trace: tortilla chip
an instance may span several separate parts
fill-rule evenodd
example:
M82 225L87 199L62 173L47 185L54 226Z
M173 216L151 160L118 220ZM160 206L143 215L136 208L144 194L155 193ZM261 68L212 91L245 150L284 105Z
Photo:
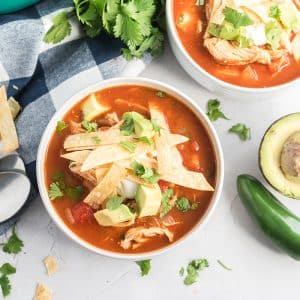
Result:
M90 193L83 201L95 209L98 209L105 200L107 197L111 195L112 191L114 191L120 182L120 181L126 177L126 169L116 164L113 164L106 174L103 179Z
M21 108L20 104L12 97L11 96L8 100L8 104L10 108L11 113L13 117L14 120L20 111L21 109Z
M5 155L9 153L18 149L19 145L17 134L13 118L7 99L6 93L5 86L0 87L0 138L2 143L3 153Z
M90 170L86 172L81 172L81 168L82 164L76 163L72 163L74 164L70 164L69 168L71 172L72 172L78 175L89 182L90 183L94 186L98 183L95 172L94 170Z
M111 166L110 167L106 167L102 166L104 167L99 167L95 169L95 174L97 183L98 183L102 180L103 180L104 177Z
M102 131L93 132L89 133L80 133L72 135L70 135L65 139L64 143L64 147L65 149L69 149L70 148L74 150L76 149L80 150L87 149L92 149L101 145L117 144L123 140L123 138L120 133L120 129L113 127L112 128ZM124 138L128 139L127 137Z
M84 162L91 152L92 151L87 150L83 150L81 151L76 151L61 155L61 157L72 161L78 163L82 164Z
M52 298L52 291L45 286L44 284L40 283L39 283L36 289L36 291L35 295L34 300L51 300Z
M170 145L174 146L189 141L189 138L186 137L182 135L178 134L171 134L171 132L168 136L169 141Z
M158 125L164 128L161 132L161 136L155 136L155 142L157 153L158 168L158 172L161 176L160 178L166 181L170 182L186 187L193 189L200 190L213 191L212 187L205 178L202 173L194 172L188 170L183 166L182 157L176 146L172 146L170 142L170 137L169 128L166 120L162 112L157 108L153 105L149 104L150 111L152 120L155 119Z
M48 276L52 276L57 270L58 268L58 264L56 258L52 256L49 256L45 258L44 261L43 260L45 266L47 270Z
M99 146L96 150L92 151L83 164L81 170L83 172L102 165L122 160L131 158L140 154L149 152L153 151L153 147L144 143L138 142L136 146L134 153L128 151L119 145L117 144L103 146Z

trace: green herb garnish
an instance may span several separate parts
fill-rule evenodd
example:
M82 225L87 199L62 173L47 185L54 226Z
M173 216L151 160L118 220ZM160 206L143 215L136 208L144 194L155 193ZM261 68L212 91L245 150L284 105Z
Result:
M153 131L157 133L158 133L159 137L161 135L161 131L163 128L157 124L156 120L152 119L151 122L153 127Z
M85 120L81 122L82 126L88 133L97 131L98 127L98 124L95 122L90 122Z
M166 93L163 91L158 91L155 93L156 95L157 96L161 98L162 98L166 97Z
M120 196L112 196L110 197L109 197L106 203L106 208L110 210L114 210L120 207L120 206L124 200L124 198Z
M192 211L193 210L197 209L199 205L197 204L199 203L193 203L191 206Z
M19 253L24 245L23 241L18 237L15 230L15 225L12 230L12 234L8 240L3 246L3 251L10 254L15 254Z
M57 122L56 128L56 132L59 134L65 129L69 126L64 122L66 121L61 120Z
M229 271L230 271L233 269L229 267L224 264L221 260L217 260L217 261L219 264L220 265L225 269Z
M83 187L79 185L80 186L72 187L67 187L65 191L67 196L71 199L74 200L78 200L82 197L84 190L84 188Z
M128 136L134 133L134 122L133 117L131 112L127 112L123 114L122 118L123 122L120 127L121 133L122 135L127 136Z
M60 171L55 172L52 176L52 179L53 181L58 183L60 189L63 190L64 190L66 185L65 184L64 177L64 173Z
M100 144L101 143L101 139L99 137L95 136L92 137L93 141L97 144Z
M184 197L182 197L178 198L175 202L175 204L176 208L182 212L186 212L190 210L191 208L191 207L190 203L188 199Z
M242 141L250 140L251 138L251 132L250 128L246 127L246 125L241 123L239 123L233 126L229 129L229 132L234 133L236 133Z
M151 146L153 145L153 141L149 138L147 136L143 136L136 139L139 141L145 143Z
M188 265L186 269L187 273L187 274L184 280L184 284L186 285L190 285L196 282L199 276L199 271L200 271L209 266L208 261L205 259L195 259L197 260L192 260Z
M219 119L219 118L223 118L224 119L229 120L220 109L221 109L220 104L220 102L216 99L210 99L207 104L207 114L208 118L212 121L215 121Z
M124 142L120 142L119 145L128 151L132 153L134 153L135 149L136 149L136 145L135 143L123 141Z
M144 166L136 161L135 162L134 160L133 165L134 174L139 177L150 183L154 184L155 182L156 184L160 177L160 176L154 168L149 168Z
M238 28L242 26L246 26L254 24L253 23L253 22L247 14L243 13L229 7L225 7L223 11L223 13L225 17L225 21L229 22L230 23L235 27L233 28Z
M11 287L10 282L7 276L6 275L2 275L0 278L0 284L3 296L5 297L9 295L11 291Z
M172 206L170 202L170 199L173 197L174 193L173 189L169 188L167 188L162 194L162 206L160 214L160 217L162 217L166 215L172 208Z
M10 275L16 273L16 268L14 267L9 263L4 263L0 268L0 273L3 275Z
M150 259L146 259L148 260L136 261L136 263L140 268L142 277L143 276L148 275L149 272L151 268L151 261Z
M271 46L272 50L275 50L279 48L282 34L282 31L280 26L277 21L269 21L265 26L265 32L267 43Z
M55 200L55 199L63 197L64 195L63 191L60 186L59 182L54 182L50 184L48 193L50 200Z
M269 17L274 18L278 20L279 20L281 15L281 11L279 7L277 6L279 5L274 5L270 7Z

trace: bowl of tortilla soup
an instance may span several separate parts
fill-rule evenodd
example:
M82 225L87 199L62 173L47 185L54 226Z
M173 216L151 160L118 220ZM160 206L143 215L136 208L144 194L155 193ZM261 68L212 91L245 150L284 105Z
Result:
M204 225L213 211L219 198L223 182L223 157L221 147L216 133L208 119L194 101L174 88L156 81L140 78L120 78L101 82L78 93L68 100L54 116L48 125L42 137L38 153L37 166L37 175L40 194L47 211L61 230L74 241L88 249L103 255L119 258L137 259L161 253L178 244L198 228Z

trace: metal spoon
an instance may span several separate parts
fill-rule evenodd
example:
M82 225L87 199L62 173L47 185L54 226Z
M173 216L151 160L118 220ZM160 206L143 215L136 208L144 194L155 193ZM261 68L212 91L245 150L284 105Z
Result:
M17 171L25 174L25 166L23 161L17 153L13 153L9 155L0 159L0 171Z
M29 195L31 187L30 181L23 173L11 171L0 172L0 222L3 222L10 218L18 212L22 207L25 203Z

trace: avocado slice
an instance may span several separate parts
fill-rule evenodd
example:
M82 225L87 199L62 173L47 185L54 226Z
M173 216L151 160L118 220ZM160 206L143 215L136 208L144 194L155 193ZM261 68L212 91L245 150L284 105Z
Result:
M99 103L99 102L97 99L95 94L94 93L90 95L87 100L85 100L81 108L83 115L84 120L89 121L93 120L95 118L100 115L109 111L110 109L110 107L105 106Z
M280 119L274 122L266 132L260 146L259 155L259 160L261 171L268 182L277 190L284 195L296 199L300 199L300 113L295 113L283 117Z
M104 226L110 226L127 221L132 220L135 218L135 214L131 212L129 208L126 205L122 204L119 207L113 210L105 209L98 211L94 214L94 216L99 225Z
M149 138L153 137L155 133L153 129L153 125L152 125L151 121L145 118L140 114L136 112L132 112L132 116L134 123L134 127L136 136L139 137L144 137L144 136Z
M139 217L152 216L157 214L159 210L161 204L161 200L162 196L160 188L158 184L154 184L153 187L150 187L139 184L137 188L135 199L136 200L138 209Z

